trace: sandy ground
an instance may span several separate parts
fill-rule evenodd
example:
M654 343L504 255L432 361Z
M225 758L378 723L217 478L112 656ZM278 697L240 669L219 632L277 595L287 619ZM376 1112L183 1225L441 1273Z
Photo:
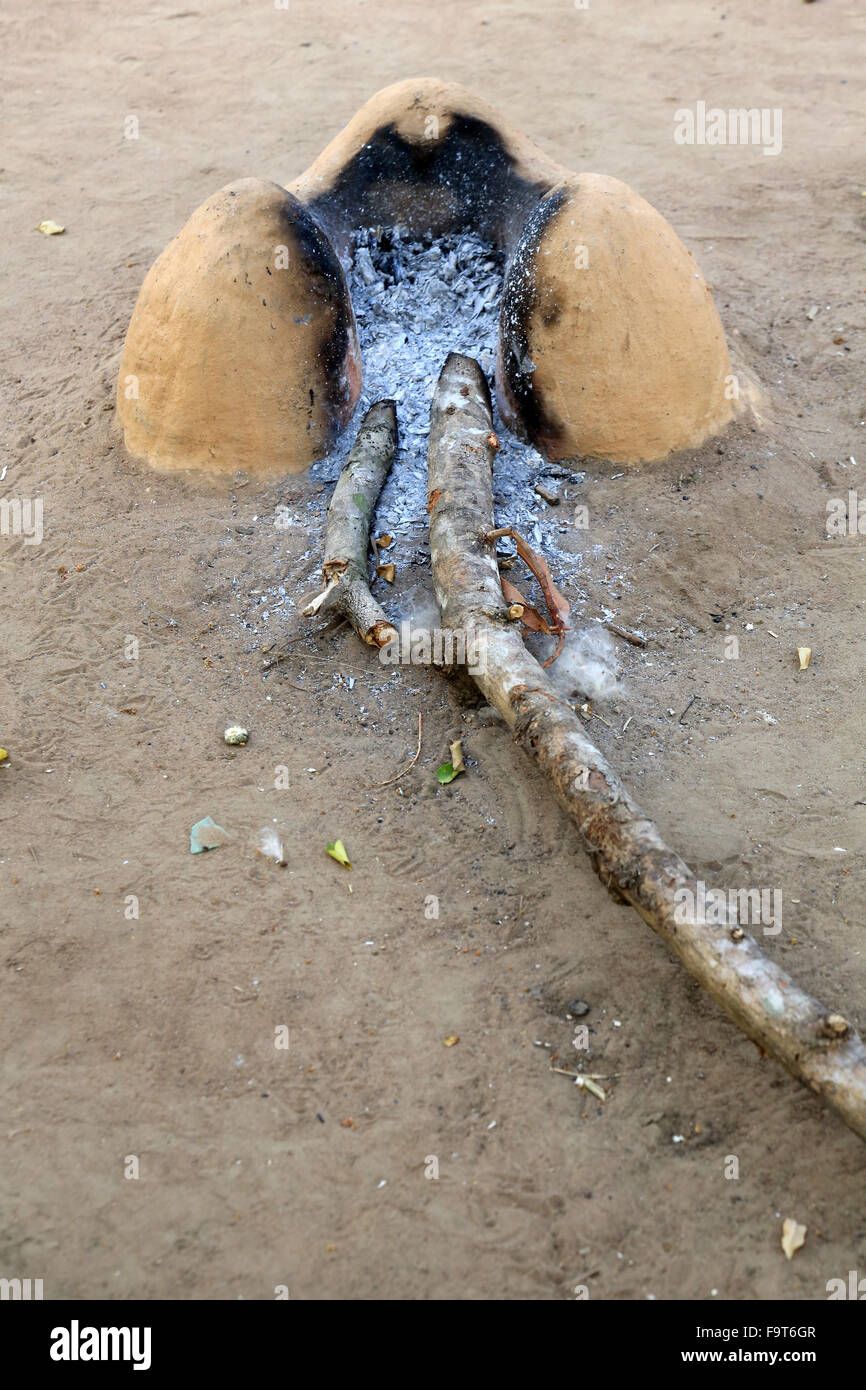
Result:
M263 620L255 591L283 577L291 598L310 588L317 537L273 528L275 505L305 501L309 484L207 483L157 476L125 457L113 419L113 388L124 331L146 268L204 197L238 175L290 180L375 89L407 75L429 72L475 87L567 166L621 176L669 217L710 279L732 346L766 391L764 429L743 421L719 444L626 477L587 475L592 540L571 598L590 619L606 605L653 636L647 652L621 647L628 692L594 733L665 835L709 882L781 889L785 928L767 947L811 990L865 1026L863 697L864 538L825 539L825 507L865 475L863 114L860 62L866 19L850 0L682 3L457 3L231 0L206 5L26 1L3 17L4 497L44 497L44 541L1 536L0 742L11 754L0 774L4 1074L0 1274L44 1278L46 1297L268 1299L284 1284L295 1299L570 1299L581 1282L595 1299L824 1299L826 1280L866 1269L863 1144L731 1027L633 913L608 899L539 778L465 688L418 670L388 677L346 632L295 645L277 671L264 674L262 650L299 630L293 603ZM783 108L784 149L681 147L672 139L674 109L696 103ZM575 1061L567 1003L588 1001L593 1070L609 1079L604 1106L547 1068ZM207 813L233 832L229 846L192 858L188 828ZM471 768L453 787L439 789L433 772L461 734ZM253 851L256 831L276 822L290 863L281 871ZM808 1225L807 1246L789 1263L778 1248L783 1216ZM397 788L375 789L412 756L419 711L425 716L422 759ZM226 749L221 730L238 719L254 731L246 750ZM323 853L337 835L353 855L349 873ZM397 591L419 577L397 550ZM813 647L810 671L797 674L795 646ZM37 235L43 217L66 224L63 237ZM728 635L739 636L739 660L724 659ZM123 138L128 115L139 117L139 139Z

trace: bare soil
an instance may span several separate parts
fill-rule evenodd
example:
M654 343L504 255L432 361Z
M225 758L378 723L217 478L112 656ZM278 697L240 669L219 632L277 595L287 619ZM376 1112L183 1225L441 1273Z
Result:
M0 745L0 921L4 944L0 1274L45 1278L45 1297L271 1299L278 1284L303 1299L570 1299L581 1282L595 1299L824 1299L826 1280L866 1268L863 1144L732 1028L635 915L606 896L542 781L465 684L419 669L386 673L347 630L289 647L321 533L274 528L277 505L308 505L313 485L161 477L125 457L112 414L122 338L146 269L198 203L230 179L250 174L288 182L378 87L426 71L474 87L566 166L621 176L669 218L709 278L733 349L764 390L763 414L699 451L638 472L592 469L581 491L592 520L571 602L586 621L608 609L652 637L646 651L620 643L626 694L592 728L667 840L712 884L781 889L785 925L766 945L812 991L864 1028L864 536L826 539L826 504L866 478L864 343L863 12L843 0L606 5L305 0L210 3L27 0L4 16L4 307L3 497L44 497L44 541L0 536ZM783 109L783 150L675 144L674 110L696 103ZM592 1063L610 1094L602 1105L547 1068L576 1064L568 1001L587 1001ZM190 856L189 828L208 813L233 835L219 851ZM424 580L422 557L397 545L395 602ZM283 870L254 852L263 825L279 829L289 863ZM468 773L442 789L434 773L460 735ZM807 1243L789 1263L778 1244L784 1216L808 1225ZM264 620L256 593L280 579L291 601ZM422 758L396 786L377 788L411 758L423 712ZM252 729L247 748L227 749L221 733L235 721ZM346 871L324 853L340 836L353 858ZM62 237L34 231L44 217L66 224ZM813 648L809 670L797 672L798 645ZM267 645L288 658L264 672Z

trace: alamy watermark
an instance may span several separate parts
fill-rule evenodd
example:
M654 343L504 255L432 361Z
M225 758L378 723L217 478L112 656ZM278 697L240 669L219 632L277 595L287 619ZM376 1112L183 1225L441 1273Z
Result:
M838 1277L829 1279L825 1286L829 1301L839 1300L866 1301L866 1278L860 1278L858 1270L848 1270L847 1282L843 1279Z
M148 1370L151 1364L152 1329L148 1326L81 1326L79 1320L73 1319L68 1327L60 1325L52 1329L49 1356L54 1361L74 1361L131 1362L133 1371Z
M680 924L730 926L761 925L765 935L777 935L782 929L782 893L778 888L708 889L702 880L697 880L695 891L689 888L677 889L674 895L674 920Z
M25 545L33 545L40 544L44 536L43 521L44 500L40 497L35 499L23 498L0 499L0 536L7 537L12 536L19 537L23 536Z
M471 676L485 674L487 667L487 632L469 627L465 629L413 628L409 620L402 620L399 629L399 637L380 650L380 661L385 665L465 666Z
M0 1301L26 1301L43 1299L43 1278L8 1278L2 1277L0 1281Z
M847 502L842 498L831 498L826 505L826 535L828 539L847 536L866 535L866 499L859 500L856 489L849 489Z
M725 109L707 106L703 100L696 102L695 108L680 108L674 114L674 141L681 145L762 145L764 156L778 156L782 149L782 108L745 108Z

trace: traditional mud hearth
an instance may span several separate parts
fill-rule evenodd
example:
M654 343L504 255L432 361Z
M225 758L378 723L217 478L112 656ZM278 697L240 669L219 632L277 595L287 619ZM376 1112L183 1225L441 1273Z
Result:
M127 333L118 386L118 408L129 450L162 469L289 473L327 452L338 432L350 419L360 390L361 368L356 328L343 271L334 248L306 208L278 185L248 178L217 193L198 209L147 274Z
M118 410L129 450L158 467L279 475L304 470L331 450L356 407L361 387L361 363L352 304L344 273L364 228L393 229L409 239L472 233L506 261L495 359L498 407L511 429L553 461L572 463L592 456L635 465L693 446L725 427L738 408L724 334L707 284L666 220L623 183L601 175L572 173L552 161L485 103L455 84L419 78L394 85L375 95L289 190L252 178L227 186L202 205L153 266L145 281L128 331L118 385Z

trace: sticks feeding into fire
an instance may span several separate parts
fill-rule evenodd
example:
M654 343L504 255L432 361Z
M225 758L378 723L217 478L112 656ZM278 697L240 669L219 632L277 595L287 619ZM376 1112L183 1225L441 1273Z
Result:
M493 544L491 405L487 381L475 360L451 353L442 371L432 403L428 461L431 550L434 585L444 627L484 634L485 663L472 678L512 730L515 740L546 774L561 805L575 823L598 875L618 901L629 902L748 1036L826 1101L861 1138L866 1139L866 1046L840 1014L831 1013L803 990L761 950L728 910L721 923L704 923L698 910L683 911L682 904L701 900L698 884L690 869L665 843L589 738L580 720L526 648L505 604Z
M325 558L322 570L324 589L301 610L305 617L315 616L327 603L329 610L346 617L363 641L380 649L398 638L398 632L370 591L368 556L373 513L396 451L398 440L395 403L384 399L370 407L361 424L355 442L336 485L328 510L325 541Z

